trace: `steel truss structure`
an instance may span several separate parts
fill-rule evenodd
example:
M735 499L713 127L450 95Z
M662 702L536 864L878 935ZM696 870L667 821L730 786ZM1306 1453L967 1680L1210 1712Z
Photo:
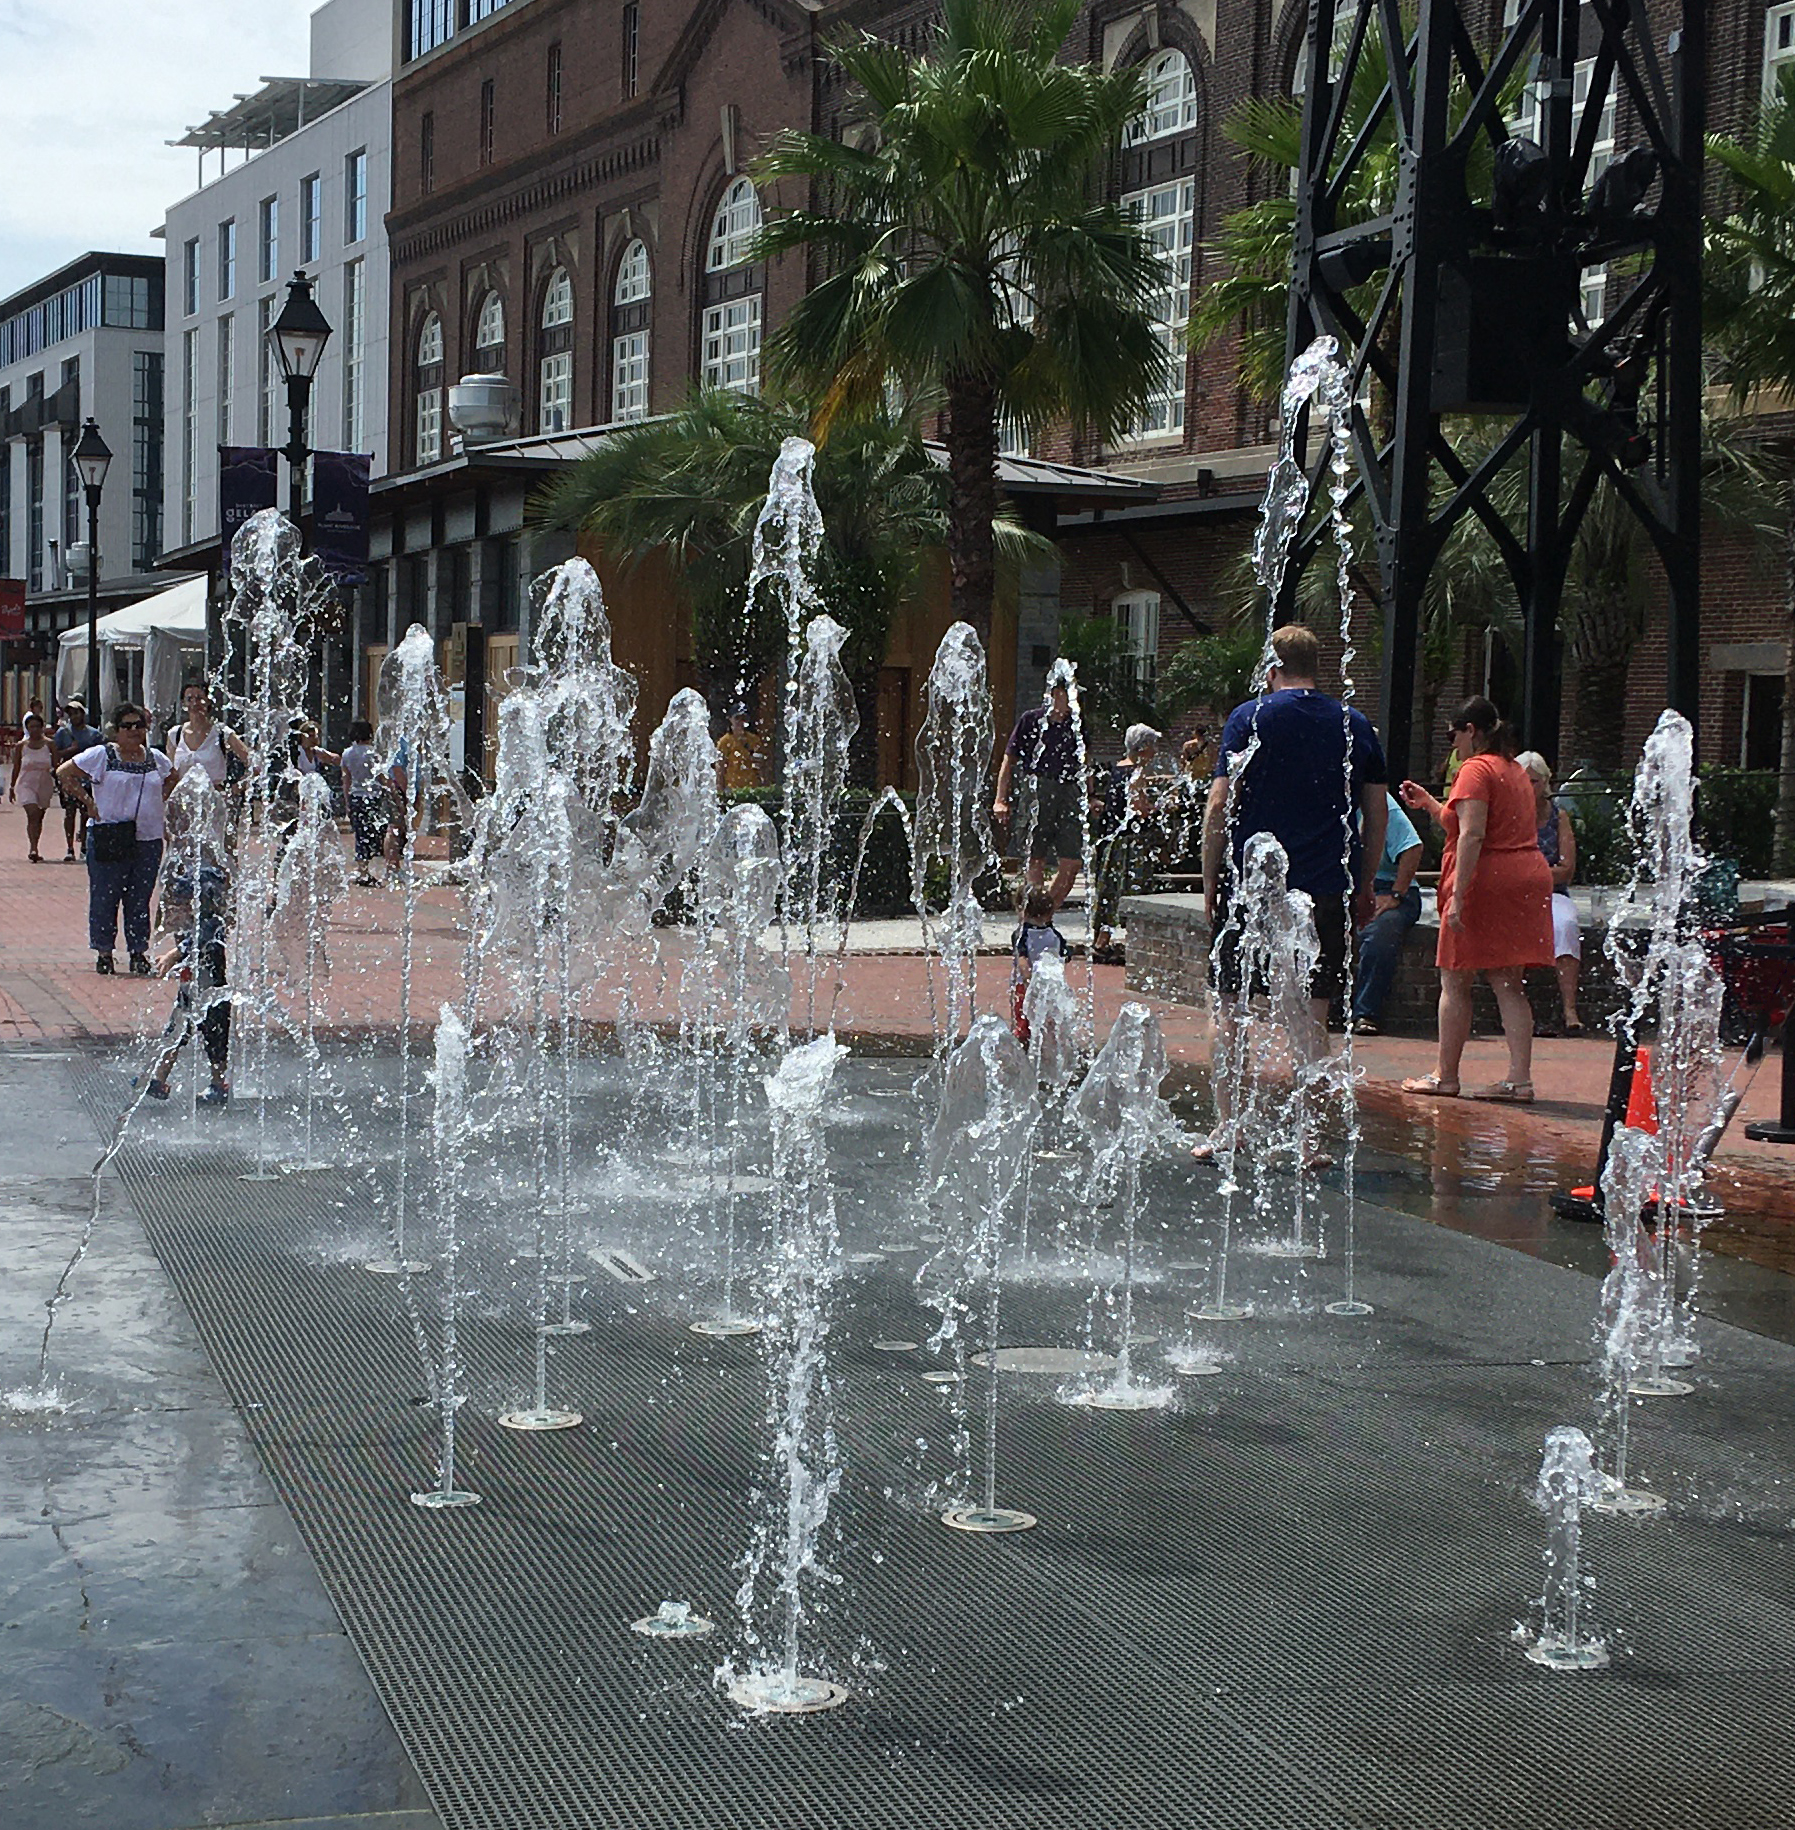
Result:
M1481 56L1470 1L1311 0L1287 354L1292 358L1326 332L1352 361L1357 484L1374 533L1384 612L1382 715L1392 768L1409 769L1418 656L1428 581L1454 525L1474 514L1500 553L1523 615L1520 723L1527 742L1553 756L1558 726L1558 614L1576 533L1603 478L1616 490L1660 559L1667 587L1669 705L1697 717L1701 378L1700 303L1707 0L1679 0L1653 14L1638 0L1513 0L1494 55ZM1326 440L1308 472L1310 506L1284 581L1284 610L1325 532ZM1622 297L1594 327L1582 311L1581 275L1613 261L1630 271ZM1611 96L1631 147L1589 181ZM1378 214L1352 221L1379 192L1375 160L1393 175ZM1507 117L1531 93L1530 138ZM1673 8L1679 22L1660 44L1653 34ZM1525 490L1517 495L1509 469L1525 465Z

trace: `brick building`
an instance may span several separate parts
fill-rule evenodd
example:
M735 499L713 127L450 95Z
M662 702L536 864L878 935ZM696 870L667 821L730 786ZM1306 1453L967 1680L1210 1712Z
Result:
M567 549L526 525L528 493L606 428L675 407L693 384L756 387L761 343L804 285L803 262L749 263L743 250L762 206L745 174L756 152L782 127L837 128L844 98L819 48L834 31L859 27L913 43L928 26L931 5L869 0L396 0L389 410L392 476L377 489L376 577L359 610L358 700L384 648L411 619L426 620L454 659L471 630L500 645L485 671L492 676L527 633L527 579ZM1217 347L1182 363L1182 376L1127 438L1106 449L1062 435L1032 454L1134 482L1129 494L1067 488L1034 501L1065 555L1059 582L1031 580L1027 602L998 620L1000 698L1029 697L1062 608L1121 620L1143 676L1189 635L1226 617L1237 589L1227 574L1247 536L1272 449L1272 416L1236 386L1233 351ZM1230 213L1282 176L1250 167L1223 134L1224 122L1248 97L1291 92L1307 15L1299 0L1092 0L1068 51L1146 69L1150 105L1120 156L1113 182L1155 228L1177 270L1159 311L1166 339L1179 350L1193 292L1213 278L1204 249ZM1777 567L1714 548L1704 643L1714 665L1703 704L1709 754L1731 761L1767 722L1786 631ZM1713 12L1711 113L1718 130L1742 125L1791 32L1795 6L1720 0ZM668 579L648 571L612 586L620 653L643 674L646 706L691 676ZM450 386L466 374L501 374L512 384L513 422L500 437L461 438L450 422ZM927 605L894 636L892 704L911 701L940 619ZM1662 702L1662 629L1654 620L1641 646L1628 738L1642 738ZM1458 686L1504 685L1500 655L1470 641ZM1623 98L1604 145L1631 144ZM1486 35L1499 31L1503 0L1489 0Z

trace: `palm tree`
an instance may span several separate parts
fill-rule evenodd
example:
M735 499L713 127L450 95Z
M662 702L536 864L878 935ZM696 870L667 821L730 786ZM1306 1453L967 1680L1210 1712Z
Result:
M1709 222L1706 256L1707 301L1710 328L1719 349L1720 367L1739 406L1758 390L1780 393L1786 402L1795 403L1795 66L1779 69L1777 86L1747 140L1711 137L1709 151L1728 179L1730 211L1724 219ZM1795 472L1782 480L1784 533L1788 548L1785 585L1789 646L1784 682L1773 869L1783 873L1795 871Z
M821 432L839 417L869 412L892 391L943 407L950 479L947 537L954 613L988 638L992 620L999 419L1036 431L1065 418L1108 438L1132 424L1169 371L1170 354L1153 324L1153 301L1166 285L1165 262L1150 237L1103 193L1109 164L1143 99L1141 75L1057 60L1082 7L1077 0L948 0L926 49L913 53L864 34L828 53L856 89L845 140L789 131L775 141L756 167L762 180L798 179L810 190L805 206L773 216L758 238L762 255L809 249L816 258L815 282L770 342L773 371L822 401Z
M679 411L615 433L539 496L531 511L538 524L586 535L627 569L660 552L669 556L692 619L695 660L707 689L737 697L782 663L785 650L784 602L771 590L747 602L755 523L766 498L768 476L785 437L801 434L814 416L804 407L723 392L700 393ZM814 482L824 530L817 583L830 612L850 632L843 659L860 702L865 765L876 736L874 688L895 612L916 593L923 557L946 543L947 476L910 427L880 414L843 423L818 451ZM1052 549L1005 513L995 523L1000 560L1010 571Z

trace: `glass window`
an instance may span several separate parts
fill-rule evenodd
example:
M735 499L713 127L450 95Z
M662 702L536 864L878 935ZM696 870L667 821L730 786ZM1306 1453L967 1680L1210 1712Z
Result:
M300 183L299 259L302 264L319 262L321 255L322 182L320 174L313 174L302 179Z
M223 314L218 322L217 415L217 442L222 445L233 444L233 405L235 346L233 314Z
M481 84L479 104L479 164L491 165L494 155L496 111L495 84L493 79L488 78Z
M735 180L724 193L714 216L706 263L707 272L719 272L743 264L747 259L751 241L761 226L762 216L757 194L749 180L744 177Z
M703 387L748 394L758 393L761 334L761 294L752 293L740 299L705 308L701 351Z
M488 291L483 299L477 321L474 341L476 367L482 372L503 372L505 360L505 322L503 302L497 291Z
M351 452L361 451L365 440L364 394L364 353L366 304L365 262L357 259L345 265L342 336L343 368L343 423L345 448Z
M649 409L649 343L647 330L641 330L614 337L612 345L612 420L619 422L632 422L646 419Z
M116 274L107 274L104 279L102 316L98 320L108 327L138 329L161 329L158 292L148 277ZM71 326L69 335L93 322L83 309L82 322ZM195 306L197 310L197 278L196 274Z
M1601 110L1586 177L1586 183L1593 183L1613 160L1616 142L1616 79L1611 77ZM1541 84L1530 81L1519 94L1515 114L1509 124L1511 132L1519 137L1543 143L1544 131L1541 114ZM1595 60L1586 58L1574 66L1572 93L1572 127L1573 143L1580 130L1584 110L1588 104Z
M271 294L258 300L258 393L257 444L266 447L275 443L279 421L280 372L269 334L277 311L277 299Z
M626 306L649 300L651 293L651 277L648 253L643 241L637 238L629 244L619 262L613 303L618 306Z
M548 330L571 325L574 313L573 294L570 278L565 267L556 267L545 291L541 323L543 329Z
M345 241L351 245L365 239L367 229L368 175L368 156L365 149L359 149L347 155L345 162Z
M218 298L222 301L232 299L236 291L236 226L233 218L221 223L218 228Z
M1766 18L1764 92L1767 100L1774 92L1778 82L1778 71L1795 63L1795 3L1771 7Z
M621 8L621 84L623 96L627 99L637 95L639 76L639 5L632 0Z
M546 57L546 95L545 99L546 129L550 135L559 134L562 124L562 48L560 42L549 45Z
M182 545L190 545L195 538L198 496L199 440L197 406L198 330L190 329L183 334L181 387L182 417Z
M258 278L261 283L268 283L278 278L280 271L279 238L279 197L267 197L260 202L258 214Z
M1194 236L1194 180L1188 179L1130 194L1122 200L1166 259L1166 282L1153 301L1152 312L1156 330L1171 359L1169 376L1132 431L1135 438L1167 437L1181 434L1185 424L1186 330L1190 308Z
M12 448L11 441L0 440L0 577L15 577L12 567L12 531L11 508ZM10 408L10 389L0 385L0 420Z
M1125 131L1123 144L1130 147L1181 133L1194 127L1198 120L1195 75L1183 52L1168 48L1155 55L1146 66L1144 106Z
M160 554L163 487L163 357L160 351L133 352L132 403L133 432L132 469L133 508L132 561L134 570L150 570Z
M44 514L44 443L41 436L26 443L27 514L27 585L31 591L41 591L44 586L45 531Z
M571 421L572 407L572 354L569 349L545 355L541 360L539 380L539 430L547 434L567 430Z
M425 194L434 190L434 111L425 111L420 119L420 141L419 145L420 165L420 187Z
M407 56L414 60L447 41L452 36L455 26L454 0L410 0Z
M1161 600L1158 592L1142 590L1123 594L1112 600L1111 613L1120 633L1122 653L1131 665L1136 689L1150 697L1156 677Z
M420 467L440 462L443 453L442 434L444 343L441 321L434 311L426 316L420 329L417 346L416 377L415 460Z
M183 314L190 316L198 312L200 300L201 272L200 243L197 237L185 242L183 250Z

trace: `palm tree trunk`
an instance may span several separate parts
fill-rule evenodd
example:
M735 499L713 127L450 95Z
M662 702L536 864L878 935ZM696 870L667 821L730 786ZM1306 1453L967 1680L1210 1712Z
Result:
M951 604L953 616L970 624L988 649L991 640L995 582L993 523L998 507L996 397L994 385L983 375L960 372L948 377L946 438L950 480L948 550L951 572Z
M1577 613L1575 652L1577 665L1573 710L1571 752L1576 759L1589 759L1604 771L1618 770L1622 764L1629 667L1635 642L1633 622L1625 595L1586 590Z
M1795 873L1795 477L1785 481L1786 542L1785 569L1785 621L1787 644L1781 715L1779 790L1775 815L1772 868L1780 876Z

